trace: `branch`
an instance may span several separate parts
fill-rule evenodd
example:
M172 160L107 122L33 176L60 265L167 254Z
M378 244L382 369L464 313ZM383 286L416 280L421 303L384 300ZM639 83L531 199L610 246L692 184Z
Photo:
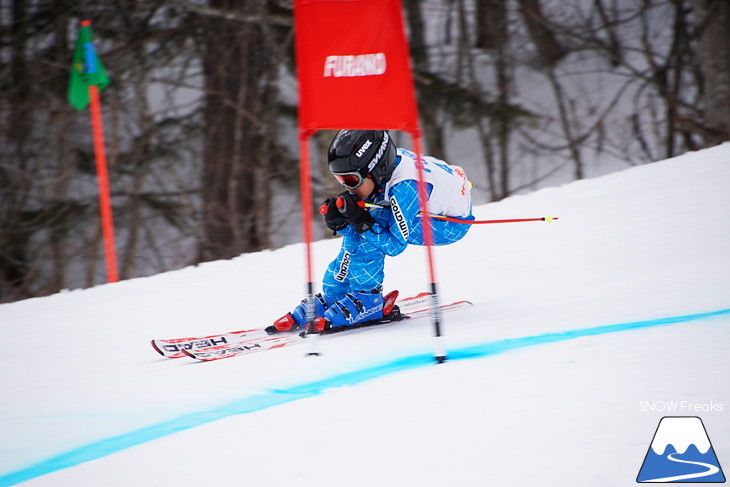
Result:
M274 25L285 27L293 28L293 20L291 16L277 15L263 15L243 14L230 10L197 5L191 2L184 0L173 0L171 4L201 16L210 17L216 17L243 23L250 23Z

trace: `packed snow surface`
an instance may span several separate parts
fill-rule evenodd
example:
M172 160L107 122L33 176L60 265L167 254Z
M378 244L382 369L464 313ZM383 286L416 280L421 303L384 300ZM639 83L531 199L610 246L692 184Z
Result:
M0 306L0 395L0 486L144 486L199 485L312 486L633 485L662 416L700 416L721 465L730 463L730 143L661 162L508 199L473 209L478 220L558 216L555 222L475 225L462 242L434 250L442 303L468 298L475 306L443 314L443 328L449 360L438 366L431 360L433 327L428 317L330 336L273 351L208 363L160 357L149 345L150 339L203 335L266 325L294 307L304 295L304 246L300 244L154 276ZM385 287L409 296L428 290L425 249L414 247L387 262ZM338 238L313 244L315 271L319 276L339 248ZM312 345L322 354L318 357L305 357Z

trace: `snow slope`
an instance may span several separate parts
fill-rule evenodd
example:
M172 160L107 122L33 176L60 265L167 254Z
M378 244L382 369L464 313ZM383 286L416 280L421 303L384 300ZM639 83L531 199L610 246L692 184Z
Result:
M162 359L149 345L150 338L199 335L268 324L299 302L304 288L302 244L154 276L0 306L0 328L4 344L0 362L0 486L159 486L227 482L244 485L360 486L493 485L541 486L633 484L660 418L669 415L701 416L720 462L730 466L730 216L730 143L704 151L475 208L477 218L522 218L555 214L558 222L474 226L462 242L435 251L443 302L469 298L476 306L443 315L450 361L433 366L431 328L428 318L319 338L320 358L304 357L308 344L212 363ZM410 296L426 289L425 249L414 247L387 263L386 287ZM339 247L336 239L313 245L318 276Z

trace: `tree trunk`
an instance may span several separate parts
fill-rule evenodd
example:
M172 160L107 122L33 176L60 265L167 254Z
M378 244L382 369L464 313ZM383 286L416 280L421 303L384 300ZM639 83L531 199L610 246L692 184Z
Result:
M27 177L30 163L29 148L27 142L32 131L32 123L26 112L30 99L30 89L26 80L30 77L25 54L28 39L26 18L27 12L25 0L14 0L9 10L11 14L9 34L10 44L10 60L2 69L8 71L10 94L13 100L9 107L4 124L7 128L7 146L4 150L10 155L7 165L0 165L0 194L3 200L0 210L0 274L0 299L8 297L16 299L30 295L26 287L30 271L30 259L27 249L29 235L19 222L25 201L28 197L31 177Z
M549 23L543 14L539 0L519 0L520 11L527 27L530 36L538 52L539 56L540 64L545 67L553 66L558 61L566 54L566 50L559 44Z
M704 83L703 89L704 121L707 131L704 135L708 143L715 144L730 139L730 3L726 0L694 0L695 15L698 37L698 47L696 51Z
M476 38L476 47L486 49L496 49L505 44L507 37L507 29L506 0L477 0L476 5L476 16L475 20Z
M509 112L511 81L509 73L508 50L509 35L506 0L478 0L476 7L476 47L491 50L494 61L494 85L496 98L493 112L490 116L491 131L486 130L481 121L481 114L477 127L480 138L493 137L496 142L482 140L492 201L500 200L510 195L510 149L511 119ZM471 66L472 90L479 90L480 83L474 66ZM495 154L495 145L498 152Z
M423 75L430 73L428 52L426 40L424 23L420 0L404 0L404 8L409 32L411 57L413 61L415 83L418 97L419 112L423 130L426 152L435 157L446 160L446 152L442 127L438 124L439 104L432 98L444 94L435 93L429 78Z
M269 187L267 168L267 130L264 118L269 119L265 110L275 110L273 99L275 70L271 68L273 62L260 24L252 22L241 22L220 17L209 17L204 20L204 33L206 40L204 63L206 98L203 185L203 238L200 245L199 260L207 260L233 257L241 253L259 250L269 246ZM267 6L255 0L212 0L210 6L221 9L233 9L242 13L258 13Z

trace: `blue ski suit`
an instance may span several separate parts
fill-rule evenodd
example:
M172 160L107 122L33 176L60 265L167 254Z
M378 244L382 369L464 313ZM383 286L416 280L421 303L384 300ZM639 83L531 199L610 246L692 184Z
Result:
M351 225L338 232L343 238L338 256L329 264L323 279L323 291L328 301L341 300L348 292L373 290L383 285L385 256L397 256L405 250L408 244L425 245L419 213L418 175L415 154L407 150L398 148L393 174L385 187L373 193L366 202L384 206L369 209L375 223L371 231L358 234ZM422 156L430 213L468 220L474 220L471 210L470 185L462 169L432 157ZM465 236L472 225L431 218L430 222L434 245L445 245L453 243Z

